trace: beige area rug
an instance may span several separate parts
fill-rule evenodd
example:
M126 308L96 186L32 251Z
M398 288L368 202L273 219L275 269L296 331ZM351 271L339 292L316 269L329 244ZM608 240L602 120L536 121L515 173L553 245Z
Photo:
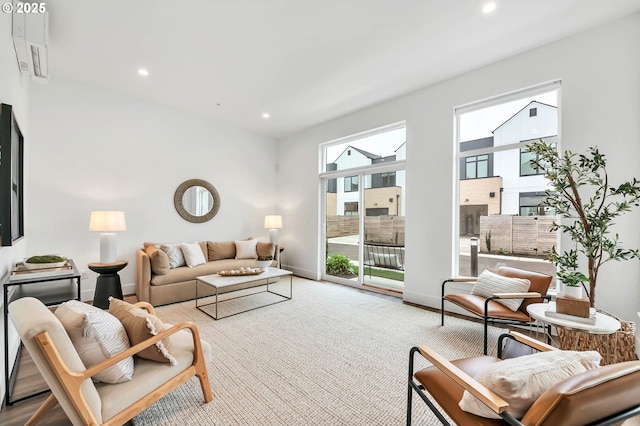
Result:
M440 326L440 315L368 292L333 284L294 278L292 300L215 321L196 309L193 301L158 308L157 313L164 321L174 323L189 319L199 326L202 338L211 344L213 353L208 366L214 397L211 403L205 405L197 379L193 378L134 419L134 425L399 425L406 422L407 374L409 349L418 344L427 344L449 359L482 354L482 324L447 316L445 328ZM439 424L420 399L414 394L414 425L435 425ZM501 329L490 327L490 346L494 347Z

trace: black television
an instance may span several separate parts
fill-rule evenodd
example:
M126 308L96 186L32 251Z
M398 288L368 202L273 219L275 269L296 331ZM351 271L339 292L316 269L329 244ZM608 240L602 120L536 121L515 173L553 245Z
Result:
M2 246L10 246L24 237L23 196L23 155L24 139L15 116L12 106L7 104L1 104L0 113L0 240Z

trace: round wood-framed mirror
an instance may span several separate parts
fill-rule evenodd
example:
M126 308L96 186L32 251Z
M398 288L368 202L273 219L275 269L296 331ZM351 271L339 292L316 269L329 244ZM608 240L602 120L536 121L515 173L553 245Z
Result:
M179 215L186 220L193 223L201 223L209 221L218 213L220 206L220 198L218 193L214 186L205 180L199 179L192 179L184 182L176 189L174 196L174 205Z

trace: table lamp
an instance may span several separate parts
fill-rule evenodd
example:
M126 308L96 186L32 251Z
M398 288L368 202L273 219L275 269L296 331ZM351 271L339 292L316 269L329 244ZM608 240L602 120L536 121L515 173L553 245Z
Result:
M100 237L100 263L108 264L116 262L116 231L126 231L125 216L123 211L93 211L91 213L89 231L101 232Z
M282 215L265 215L264 228L270 229L270 242L277 245L278 239L278 229L282 228Z

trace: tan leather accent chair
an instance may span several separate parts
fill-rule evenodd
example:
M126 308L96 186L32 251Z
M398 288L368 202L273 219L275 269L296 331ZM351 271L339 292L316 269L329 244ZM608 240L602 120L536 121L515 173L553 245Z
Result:
M35 298L25 297L12 302L7 309L23 343L52 393L26 424L33 425L46 419L47 413L59 403L73 425L121 425L194 376L198 377L206 403L213 399L206 367L206 360L210 355L210 345L200 340L198 328L192 322L184 321L169 328L142 342L89 368L85 367L61 322L42 302ZM135 368L132 380L116 384L98 383L91 379L95 375L169 336L171 340L176 364L162 363L139 358L135 359ZM134 304L153 314L153 307L144 301Z
M449 361L427 346L418 346L410 350L407 414L407 426L412 423L412 394L417 393L443 425L451 425L445 415L457 425L495 426L500 425L551 426L606 425L619 425L626 419L640 415L640 360L608 365L574 375L552 387L538 397L521 419L517 419L509 413L509 404L493 392L472 378L490 365L503 361L499 357L481 356ZM502 418L496 419L481 417L462 410L458 404L466 389ZM556 350L551 347L529 337L512 331L508 336L534 348L538 351ZM414 373L414 358L420 355L433 364Z
M532 303L540 303L551 298L547 294L552 278L551 276L542 273L504 266L498 269L497 274L506 277L528 279L531 284L527 293L497 293L488 298L482 296L470 294L445 294L446 284L454 282L474 284L478 277L457 277L446 279L442 284L441 311L441 325L444 326L445 316L445 300L483 319L484 329L484 354L487 354L487 345L488 324L493 323L516 325L530 325L532 321L525 307ZM495 300L502 298L521 298L525 299L517 310L513 311Z

